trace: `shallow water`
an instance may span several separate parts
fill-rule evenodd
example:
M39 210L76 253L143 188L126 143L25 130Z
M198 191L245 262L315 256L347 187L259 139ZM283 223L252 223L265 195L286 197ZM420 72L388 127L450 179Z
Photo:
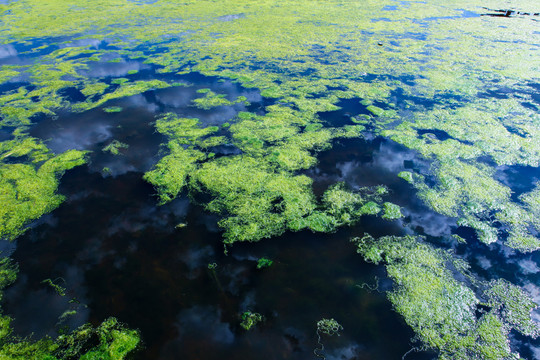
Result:
M398 358L410 348L409 340L413 335L397 314L393 312L383 293L368 291L362 284L375 285L379 277L381 290L389 287L382 268L363 262L348 239L365 231L376 235L403 234L425 222L427 209L411 198L411 186L394 175L404 169L404 161L413 159L413 153L390 141L377 138L369 140L345 140L335 143L333 149L321 154L319 165L307 173L315 179L315 191L342 180L354 188L386 183L392 191L391 200L406 205L405 229L399 222L389 223L374 217L366 218L357 226L327 235L304 231L257 243L236 245L224 256L216 216L210 215L184 197L164 206L157 206L153 188L141 179L159 157L159 145L164 139L151 127L155 114L171 110L182 116L198 117L203 124L220 124L233 118L243 105L205 111L189 106L198 89L207 87L231 97L246 95L255 109L263 99L254 92L208 78L190 78L194 86L168 88L109 102L105 106L121 106L122 112L108 113L99 108L79 114L64 113L55 118L42 119L31 131L31 135L44 139L52 150L59 153L72 148L91 151L89 165L69 171L64 177L59 191L69 199L19 239L13 257L20 265L19 280L6 293L5 311L15 318L13 325L18 333L55 336L60 326L76 327L88 321L96 324L111 315L141 331L144 343L143 349L134 356L138 359L213 358L253 358L262 352L270 359L306 359L316 346L316 322L322 318L336 318L345 328L341 337L324 339L328 358ZM248 309L265 315L265 323L248 333L239 327L239 314ZM114 156L101 149L114 139L130 145ZM48 277L66 289L68 296L62 298L41 282ZM256 270L256 260L264 255L275 262L269 269ZM76 309L78 313L59 325L58 317L67 309ZM427 233L441 234L441 229L423 229ZM188 223L186 228L174 229L177 223ZM214 271L207 269L212 262L218 265ZM347 108L335 116L346 116ZM43 312L43 303L49 311Z
M268 359L306 359L316 347L316 322L322 318L335 318L344 326L342 337L324 338L327 359L397 359L410 349L413 334L386 300L385 295L361 286L378 284L381 291L391 287L382 268L365 263L348 240L365 232L375 236L413 234L425 235L436 242L456 232L455 220L432 212L416 197L413 187L395 175L409 167L426 172L430 165L414 152L389 140L367 134L365 139L337 140L331 149L320 154L318 166L306 172L314 181L314 192L319 195L331 184L344 180L352 189L385 183L391 191L389 200L403 207L404 219L392 222L366 216L359 224L332 234L288 233L278 238L255 243L235 245L224 257L216 216L207 213L185 196L163 206L157 206L153 188L141 178L159 158L162 136L153 131L152 123L157 112L173 111L183 116L196 116L205 124L217 124L230 120L243 106L226 107L224 112L199 110L190 106L197 89L208 87L232 97L244 95L252 99L252 108L263 100L255 92L200 76L190 79L193 86L168 88L109 102L105 106L121 106L122 112L108 113L99 108L79 114L67 113L43 120L31 129L31 135L44 139L52 150L59 153L72 148L92 151L88 165L70 171L64 176L59 191L69 199L19 239L13 257L21 265L19 279L6 293L5 312L14 316L14 328L20 335L55 336L61 326L77 327L88 321L97 324L111 315L141 331L144 344L134 359L220 359L255 358L263 352ZM533 288L539 272L537 255L508 263L508 257L487 252L485 245L464 247L464 256L470 259L474 271L488 279L521 271L517 279ZM239 315L248 309L265 315L265 322L248 333L239 327ZM362 111L351 103L342 110L320 116L328 121L347 119L351 111ZM129 145L116 156L101 150L113 138ZM67 297L61 297L41 282L48 277L67 289ZM264 255L275 262L269 269L256 270L256 260ZM78 313L59 325L58 317L69 308ZM431 359L431 354L411 353L409 359ZM217 264L215 271L207 268L212 262ZM184 228L174 228L178 223L189 224Z
M317 346L316 322L323 318L335 318L344 328L340 336L323 336L326 359L399 359L413 347L413 333L387 300L384 291L393 288L383 267L364 262L349 240L366 232L376 237L387 235L423 235L431 245L453 250L470 264L472 275L481 280L504 278L522 287L540 303L540 258L537 252L524 255L500 244L481 244L471 229L457 226L456 219L436 213L420 200L414 187L396 175L407 169L429 177L433 161L377 133L374 122L367 124L363 139L340 139L332 141L332 148L319 153L317 166L301 172L313 179L314 194L320 197L329 186L341 181L354 190L384 184L391 192L383 199L401 206L404 217L391 222L367 215L354 225L326 235L303 231L253 243L235 244L224 256L219 217L206 211L186 194L160 207L154 188L141 178L166 152L164 136L154 130L154 122L159 115L170 111L181 117L198 118L202 127L231 124L241 110L262 114L277 101L229 80L192 73L188 75L160 74L161 67L119 54L110 53L76 74L110 85L107 92L116 90L113 80L123 76L131 81L159 79L175 85L113 100L80 114L61 110L56 116L37 116L28 134L43 140L55 154L72 149L89 151L89 164L70 170L63 176L59 190L67 199L60 207L31 224L31 229L13 243L0 242L3 255L11 255L21 268L16 283L5 291L3 312L13 316L15 333L36 338L53 336L91 321L96 326L111 315L140 332L143 343L131 359L252 359L298 359L315 358L313 351ZM0 45L0 64L25 65L57 49L73 46L117 50L108 40L77 39L73 36ZM397 88L389 92L389 100L405 119L413 111L431 110L443 102L451 110L464 98L454 93L438 94L430 98ZM538 167L516 165L497 166L494 178L512 190L511 200L520 202L519 196L532 190L540 178ZM354 125L353 116L371 114L359 97L339 100L340 110L317 113L324 127ZM506 100L513 93L528 99L523 106L538 111L538 84L531 82L519 91L503 87L476 93L479 98ZM200 91L207 88L231 101L245 95L249 104L240 103L204 110L193 106L193 100L204 96ZM512 332L510 345L526 359L540 359L540 342ZM367 83L391 80L414 87L423 75L396 76L364 73L361 79ZM427 32L405 32L380 45L392 53L405 40L428 41ZM249 310L263 314L265 321L249 332L240 327L240 314ZM326 53L324 47L311 46L324 65L348 61L347 52ZM463 10L461 15L450 17L428 17L414 21L422 26L443 20L479 17L474 11ZM417 135L442 142L454 138L441 129L419 129ZM85 102L89 98L74 87L62 89L60 94L72 103ZM2 94L28 84L23 75L0 85ZM236 146L222 145L210 149L216 157L242 153ZM158 54L166 42L136 47L136 51ZM47 278L66 289L67 296L60 296L42 282ZM412 351L406 359L433 359L437 354ZM255 269L260 257L272 258L274 265L264 270ZM244 13L216 17L216 21L227 22L245 19ZM411 5L407 1L383 8L390 13ZM116 155L105 148L116 141L125 144ZM12 139L11 128L1 128L0 141ZM141 6L155 4L156 0L130 0ZM441 48L427 44L424 56ZM469 241L465 246L451 237L456 234ZM374 100L373 105L386 110L389 104ZM307 78L316 72L309 69L299 73ZM120 112L106 112L112 107L120 107ZM77 313L61 318L69 309ZM519 134L519 130L508 126L508 131ZM535 311L532 318L539 320L540 314ZM375 18L374 23L391 19ZM377 285L380 292L368 289ZM40 50L32 49L51 43Z

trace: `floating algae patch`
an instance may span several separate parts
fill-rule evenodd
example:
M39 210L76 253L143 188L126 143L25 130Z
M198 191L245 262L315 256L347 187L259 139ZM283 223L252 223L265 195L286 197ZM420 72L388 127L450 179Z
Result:
M537 229L534 223L534 212L511 196L511 189L506 185L498 181L497 165L503 167L514 164L538 167L540 150L536 141L531 141L540 135L537 125L538 114L521 107L515 99L500 100L496 105L481 98L474 102L452 110L436 107L415 118L415 122L403 122L394 129L383 131L383 134L408 147L416 150L425 157L434 161L430 172L435 176L436 184L430 186L422 174L402 173L402 177L414 185L419 191L419 196L436 211L445 215L459 218L458 224L475 229L479 240L487 244L493 243L500 239L505 239L508 246L525 252L537 250L540 245ZM443 130L449 137L442 140L429 134ZM508 124L521 129L522 134L511 133L507 129ZM480 161L486 157L490 158L490 162Z
M89 324L84 325L66 334L62 334L55 339L47 337L38 340L27 338L22 339L14 334L11 325L12 320L9 316L0 314L0 358L5 359L65 360L73 358L91 360L96 359L109 360L122 360L137 347L140 341L140 337L137 331L127 329L114 318L105 319L99 326L93 327ZM0 299L6 287L15 282L18 271L17 265L10 258L1 258L0 263Z
M104 152L108 152L112 154L113 155L120 155L121 153L120 149L128 149L130 145L121 142L117 140L113 140L112 142L105 146L102 150Z
M58 207L65 198L57 193L58 181L65 171L85 163L85 152L70 150L58 155L51 154L46 147L35 139L28 137L22 137L13 140L0 143L0 175L1 201L3 205L0 211L0 237L12 240L24 232L26 226L30 221L34 220ZM14 158L30 159L29 162L10 161Z
M490 283L476 282L473 288L468 283L458 280L455 276L456 269L466 269L466 264L445 251L437 249L412 236L400 237L384 237L376 239L366 234L363 238L356 238L352 240L358 247L358 251L367 261L385 264L388 275L394 282L394 287L387 295L394 308L415 331L419 348L438 350L440 359L467 359L471 358L494 359L520 358L510 349L509 335L511 330L515 330L527 336L537 337L539 333L538 325L531 318L531 311L538 307L522 289L501 279Z
M178 132L162 129L169 139L163 158L147 176L164 202L174 199L184 188L211 211L221 214L227 241L254 239L281 234L286 229L308 228L324 232L354 220L352 213L364 212L397 218L396 208L383 202L372 189L355 193L334 184L320 200L314 196L309 178L299 174L317 163L317 152L327 149L332 139L357 137L363 128L335 123L323 128L319 113L335 111L344 99L364 99L370 115L358 116L364 109L351 114L351 120L418 152L434 165L428 170L418 168L400 175L415 187L426 204L439 213L456 218L459 225L475 229L479 239L485 243L500 241L523 252L539 249L535 189L516 200L509 187L497 181L497 167L520 165L539 167L538 111L532 91L509 92L495 101L487 96L498 88L521 89L538 80L538 20L533 16L481 17L482 8L465 0L399 3L388 0L364 3L335 0L315 4L311 1L187 1L127 2L123 0L98 0L89 5L74 1L19 0L2 4L1 43L2 59L15 66L22 57L33 57L16 68L2 68L3 82L19 78L29 83L10 87L0 95L0 127L30 126L42 114L53 116L62 109L81 111L95 108L109 101L170 86L175 83L148 77L145 64L156 68L156 73L187 74L195 72L227 79L255 89L278 105L255 114L247 113L215 123L231 122L232 126L215 129L197 122ZM480 337L499 345L505 330L501 318L491 312L477 321ZM199 102L204 111L229 107L236 98L229 97L204 95ZM99 73L98 62L110 60L119 68L116 74ZM530 0L511 6L515 14L529 12L538 4ZM235 148L235 153L217 157L212 149L219 146ZM24 163L20 172L31 175L44 165ZM11 155L2 160L2 169L13 169L17 159ZM481 6L499 10L500 2L489 0ZM201 129L209 132L199 136L181 134ZM249 185L253 178L243 168L251 170L259 187ZM492 349L504 353L502 344ZM190 117L179 112L178 119Z
M231 101L227 99L225 94L217 94L209 89L201 89L196 92L204 95L203 97L192 100L194 106L200 109L207 110L211 109L215 107L224 106L229 106L233 105L237 103L243 103L249 106L249 102L247 102L247 98L243 96L238 97L238 99Z
M353 193L340 184L329 188L323 196L321 204L317 202L312 190L312 180L304 175L296 175L295 171L313 166L316 162L313 154L328 147L332 139L360 137L362 126L352 126L341 129L329 128L301 132L302 126L308 120L297 117L288 109L277 106L264 116L243 112L239 113L237 121L227 130L211 126L201 128L198 119L178 118L171 113L156 121L156 129L169 137L168 152L156 165L155 169L145 174L145 179L154 185L162 202L167 202L178 196L185 186L193 196L197 193L208 194L212 198L205 205L207 210L226 216L218 224L225 229L224 237L227 244L237 241L254 241L282 234L287 229L295 231L307 228L316 231L331 232L340 226L350 224L363 215L373 215L381 212L380 199L386 192L383 187L373 190L365 188ZM207 142L215 143L220 144L227 141L241 150L242 154L215 158L205 151ZM386 203L385 214L388 219L397 217L395 205ZM229 132L228 137L214 137L219 130Z

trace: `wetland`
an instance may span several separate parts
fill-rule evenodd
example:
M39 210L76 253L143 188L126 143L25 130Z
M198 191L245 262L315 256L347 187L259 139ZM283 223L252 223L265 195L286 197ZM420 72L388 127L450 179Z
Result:
M68 0L10 0L0 2L0 359L143 359L274 359L540 359L540 169L540 25L535 1L390 1L239 1L97 0L89 4Z

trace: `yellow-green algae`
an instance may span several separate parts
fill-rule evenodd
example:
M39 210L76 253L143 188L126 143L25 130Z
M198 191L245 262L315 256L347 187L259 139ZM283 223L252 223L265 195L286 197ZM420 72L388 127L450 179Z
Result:
M233 105L237 103L243 103L249 106L249 102L247 102L247 98L243 96L238 97L235 101L231 101L227 99L225 94L217 94L209 89L205 88L206 89L200 89L196 92L204 95L205 96L192 100L195 107L205 110L211 109L215 107L224 106L228 106Z
M70 150L58 155L53 154L40 142L36 139L22 135L12 140L0 142L0 201L3 205L0 209L0 238L14 239L25 231L25 225L58 207L65 198L56 192L58 185L58 180L65 171L85 163L85 152Z
M123 149L128 149L130 145L121 142L117 140L113 140L113 141L104 147L103 147L102 151L111 153L113 155L119 155L121 154L120 150Z
M114 318L107 319L96 327L86 324L66 334L61 334L55 339L45 337L41 339L21 338L15 335L11 327L12 318L3 314L0 308L0 359L5 360L66 360L70 359L93 360L122 360L137 347L140 341L140 337L137 331L127 329ZM17 265L9 258L0 258L0 300L4 289L16 280L18 269Z
M162 202L167 202L177 197L186 185L193 197L198 193L210 194L211 198L205 205L206 209L226 216L218 224L223 228L226 244L238 241L254 241L282 234L286 230L296 231L308 228L314 231L332 231L340 226L350 224L363 215L373 215L381 212L381 206L377 205L386 191L382 186L374 190L365 188L355 192L348 191L341 183L329 188L318 203L312 191L312 179L295 171L309 168L316 163L315 153L328 147L331 140L337 138L359 137L363 128L359 125L342 128L327 128L314 131L302 131L303 126L309 120L296 115L291 109L273 105L268 114L261 116L245 112L239 114L236 122L227 129L228 137L212 135L219 131L217 126L200 127L198 119L178 118L173 114L167 114L156 121L156 129L170 138L167 148L167 153L144 178L155 186ZM213 138L218 145L228 141L242 151L242 154L215 158L206 151L208 143L214 143ZM400 207L386 202L384 217L391 219L398 217Z
M249 311L245 311L241 316L242 322L241 320L240 326L246 330L249 331L259 323L263 321L263 317L261 314L254 312Z
M449 253L426 244L422 239L410 236L400 237L387 236L377 239L365 234L365 237L352 239L358 248L358 252L369 262L385 264L388 275L394 282L394 287L387 295L394 308L415 331L420 348L430 349L438 351L440 359L519 359L519 354L513 353L509 345L509 334L512 329L528 336L537 337L540 333L539 327L531 318L531 311L538 307L525 292L518 287L502 279L487 283L476 281L474 290L467 283L457 279L454 274L461 269L465 272L467 265Z
M71 36L74 42L21 66L3 65L0 79L28 78L34 88L23 86L0 94L0 126L29 125L36 114L52 114L62 108L81 111L104 104L110 99L136 94L150 89L174 85L166 82L113 79L114 93L81 74L110 51L121 57L159 66L157 73L187 73L195 71L233 80L275 99L280 109L267 109L267 116L241 115L230 129L230 140L243 154L213 160L209 148L227 141L215 130L195 138L170 134L167 154L145 178L156 186L163 201L169 201L188 184L192 192L210 192L213 198L207 205L209 210L224 213L230 241L239 234L278 235L272 224L250 224L263 214L288 214L277 219L291 229L309 228L324 230L349 220L348 214L361 204L367 214L381 212L380 200L356 203L359 195L333 187L323 196L341 205L336 208L314 201L308 178L296 173L316 163L315 153L326 147L338 133L359 132L355 129L321 129L317 112L335 110L340 99L362 98L372 115L352 118L415 150L434 163L429 174L406 172L399 175L413 184L427 204L440 213L459 218L459 223L476 229L480 239L488 244L499 239L501 230L508 234L506 244L524 252L540 248L540 242L530 227L538 227L538 188L521 197L521 203L510 199L510 189L494 180L496 166L519 164L538 166L538 112L524 105L532 100L530 82L539 83L538 22L530 18L465 17L463 12L482 13L485 7L500 8L500 1L489 0L477 5L465 0L398 3L389 0L356 2L336 0L315 3L307 0L287 1L165 1L141 5L123 0L97 0L88 5L72 0L20 0L1 6L0 40L4 45L16 41L31 43L34 39ZM408 306L398 307L423 342L441 352L441 358L516 358L509 350L507 338L509 317L497 309L473 319L468 315L478 300L428 256L432 250L426 250L416 268L401 257L388 267L405 284L393 299L415 299L407 295L413 290L428 298L422 306L443 311L435 313L436 325L419 326L426 318ZM61 90L73 87L89 96L83 103L69 103L61 94ZM248 187L246 173L234 173L245 166L254 171L256 181L269 180L272 186ZM104 40L118 49L110 50L75 44L84 39ZM501 88L512 89L505 99L481 99L477 95ZM535 9L535 1L506 1L505 6L520 9ZM433 295L414 286L417 279L433 280ZM439 139L433 133L420 136L417 130L445 130L449 139ZM447 301L447 288L454 294L463 296L461 303ZM395 105L393 90L401 89L406 99ZM423 252L423 246L405 246L404 253ZM240 13L245 16L223 22L223 16ZM464 318L440 317L455 312ZM231 177L234 184L229 187L223 177ZM396 11L384 11L387 5L396 6ZM132 50L141 44L147 51ZM253 219L247 209L255 211ZM472 329L461 329L471 323Z
M414 122L404 121L393 130L384 130L383 134L433 160L432 173L437 179L436 186L428 186L423 176L415 176L411 173L402 173L401 177L413 184L420 191L419 195L436 211L445 215L459 218L459 224L475 228L480 240L488 244L497 241L501 232L494 224L495 220L501 222L508 235L506 244L521 251L532 251L540 248L540 242L529 229L538 228L534 212L529 206L510 200L511 189L494 179L496 168L478 160L482 157L489 157L498 165L524 165L538 167L540 163L540 142L534 140L540 138L539 116L537 112L522 107L516 99L501 99L496 103L483 99L477 99L456 110L449 110L438 107L415 117ZM428 133L434 129L445 131L451 138L441 140ZM508 131L510 127L520 129L521 134ZM429 131L420 137L418 130Z
M29 124L35 114L52 112L65 107L80 111L100 105L111 99L171 85L159 80L141 81L111 81L121 87L105 94L107 84L81 75L97 60L112 52L114 61L137 59L160 66L159 72L188 73L194 71L235 80L306 114L311 122L315 113L335 109L340 98L364 98L373 116L367 122L379 129L392 130L383 134L412 148L421 149L422 155L435 160L468 160L471 165L478 167L477 159L482 156L492 157L497 164L531 164L538 167L538 113L523 104L531 99L531 92L496 100L476 98L478 93L500 88L526 89L528 81L539 81L538 51L535 42L538 25L531 17L502 18L475 16L465 17L464 12L480 14L487 10L463 0L397 5L389 0L358 3L338 0L315 4L307 0L290 2L226 0L217 5L211 1L158 2L141 6L124 0L95 1L91 7L72 1L49 1L21 0L4 6L1 41L5 43L43 38L74 37L25 66L3 65L4 79L26 74L35 88L30 91L23 87L0 95L0 125ZM427 193L419 183L418 188L430 205L446 214L449 206L469 225L477 229L482 240L488 242L499 238L497 230L482 217L470 213L456 201L455 193L448 197ZM404 95L426 100L437 99L441 105L434 109L426 109L410 101L405 104L410 121L395 129L390 125L399 119L397 106L390 99L391 91L402 88ZM537 238L506 222L509 234L507 244L520 250L530 251L539 247ZM80 103L71 104L58 93L60 89L76 87L90 98ZM438 142L427 136L418 137L413 130L429 128L447 131L454 138ZM276 161L291 163L291 169L314 163L308 156L292 159L280 152ZM229 101L221 96L207 95L194 101L204 108ZM117 49L95 48L85 44L84 39L104 40ZM507 4L518 9L534 8L535 3L531 0ZM225 22L220 20L224 16L239 13L245 15ZM493 170L481 166L482 177L492 177ZM495 0L482 3L484 7L499 8ZM510 127L520 130L522 136L508 133ZM385 11L387 5L398 7L394 11ZM386 108L374 104L374 100L387 104ZM134 50L139 45L147 50Z

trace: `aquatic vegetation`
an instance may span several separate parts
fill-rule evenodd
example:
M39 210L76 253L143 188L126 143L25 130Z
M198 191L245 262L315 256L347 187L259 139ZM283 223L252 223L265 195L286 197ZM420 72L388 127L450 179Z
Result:
M376 203L381 202L386 190L382 187L375 189L360 189L353 193L341 184L329 188L323 196L321 205L317 203L311 188L312 180L304 175L296 175L294 171L311 167L317 162L312 154L327 148L333 139L357 137L361 136L362 126L350 126L338 129L330 128L301 132L301 127L309 120L297 117L293 110L275 105L267 115L261 116L246 112L239 113L237 121L227 129L230 136L212 136L221 130L216 126L200 127L197 119L178 118L172 114L167 114L156 121L156 130L169 137L168 152L144 178L155 186L162 203L172 200L186 187L194 199L199 192L212 197L205 205L206 209L226 216L218 224L225 230L224 238L227 245L237 241L256 241L281 234L287 230L297 231L308 228L314 231L334 231L337 227L350 224L367 214L373 215L380 212L380 208ZM227 142L237 147L244 153L214 158L205 152L207 148Z
M249 105L246 98L243 96L238 97L235 101L231 101L227 99L225 94L217 94L209 89L201 89L196 92L206 95L203 97L192 100L195 107L205 110L208 110L215 107L224 106L229 106L233 105L237 103L243 103Z
M100 95L104 93L105 91L109 86L108 84L99 82L98 82L91 84L87 84L82 90L81 88L81 93L86 96Z
M317 322L317 332L316 330L317 338L317 343L321 347L314 349L313 353L319 358L326 359L326 358L322 353L324 350L324 346L321 340L321 334L331 336L335 335L340 336L339 332L344 329L336 320L332 318L333 319L322 319Z
M55 279L54 281L50 279L46 279L41 282L44 284L46 284L50 286L57 294L61 296L65 296L66 294L66 288L63 287L55 283L59 280L64 280L60 278L61 279Z
M169 115L156 121L156 129L169 138L161 159L144 178L155 187L162 203L175 199L184 189L209 211L220 214L226 242L252 241L303 229L330 231L357 220L359 216L378 214L390 220L401 216L398 206L384 201L372 188L353 191L337 185L329 187L320 200L313 195L311 180L301 172L316 165L318 152L329 148L335 139L359 137L365 127L412 149L433 164L428 171L415 169L400 174L435 212L457 219L455 224L475 229L478 239L487 244L502 240L506 245L525 253L540 248L538 188L513 201L512 190L495 177L499 166L523 165L540 166L540 127L533 85L538 82L537 20L526 17L499 18L480 16L478 6L466 0L399 3L387 0L363 3L334 0L314 5L313 1L207 1L159 2L143 5L123 0L96 0L91 5L69 0L20 0L1 5L0 39L4 45L19 42L29 48L22 54L7 54L7 64L19 55L28 60L21 65L2 65L0 80L7 88L0 95L0 127L30 126L40 115L52 116L60 110L83 111L104 105L107 101L180 84L161 80L148 80L141 70L127 69L119 75L92 72L98 65L135 61L154 70L156 75L198 73L230 80L259 91L263 97L275 99L275 105L264 108L264 115L241 113L226 126L202 128L196 119L178 119ZM469 316L478 299L451 277L430 250L409 245L403 252L422 253L417 268L393 256L390 275L404 284L390 301L399 302L408 324L422 332L421 340L448 357L508 358L512 356L507 344L508 324L525 318L491 310L478 318ZM0 212L0 237L15 239L29 222L56 207L63 198L55 192L62 172L85 161L81 152L53 155L33 139L24 136L13 143L3 142L0 149L0 201L6 205ZM348 125L333 128L320 120L318 113L336 110L341 99L361 99L369 114L351 113ZM424 313L414 312L412 291L429 296L413 282L424 278L434 286L430 301L447 310L435 312L436 326L424 325ZM205 91L192 104L204 109L246 101ZM232 144L242 155L216 157L211 147ZM463 300L456 308L442 295L449 293ZM518 7L534 8L537 4L531 0L523 0ZM488 0L481 5L495 10L501 4ZM47 38L51 46L41 46L37 40ZM88 40L102 42L105 46L90 46ZM390 15L385 6L400 8ZM440 314L460 315L458 320ZM378 250L364 250L374 257ZM415 272L409 277L399 269Z
M321 320L317 322L317 332L322 334L326 334L327 335L332 336L336 334L339 336L339 331L343 330L343 328L337 321L332 318L333 319L321 319Z
M257 269L261 269L269 267L273 265L273 261L270 259L263 257L261 258L259 258L257 262Z
M88 324L82 326L69 333L60 335L55 339L47 337L38 340L22 339L14 335L11 326L11 317L4 315L0 315L0 359L26 360L30 359L41 360L45 359L50 360L84 359L89 360L124 360L126 355L134 350L140 342L140 336L137 331L127 329L114 318L107 319L95 328ZM10 258L1 258L0 263L0 294L3 294L3 290L17 279L18 266ZM47 279L47 283L55 285L51 280Z
M103 147L102 151L105 152L109 152L113 155L119 155L121 154L120 149L125 149L129 148L129 145L121 142L117 140L113 140L113 141L104 147Z
M384 209L384 213L381 218L393 220L394 219L402 218L403 216L398 205L387 202L386 201L383 205Z
M241 320L242 320L240 324L241 327L248 331L250 330L259 323L263 321L263 316L260 314L253 312L249 311L245 311L241 316Z
M518 287L502 279L487 283L477 283L478 288L474 289L454 276L454 270L466 269L466 264L459 265L459 261L447 252L435 248L414 237L395 237L389 236L376 239L366 235L352 240L358 247L358 251L366 260L377 264L381 263L385 265L388 275L394 282L394 288L386 294L396 310L415 332L421 347L437 350L441 359L471 358L496 359L516 358L519 356L511 351L508 338L510 330L514 329L527 336L538 337L538 326L531 318L531 311L538 307L525 292ZM480 298L475 294L475 290L483 293ZM480 304L487 310L480 310Z
M64 199L62 195L57 194L58 180L65 171L85 163L85 152L73 150L57 155L49 153L44 145L31 137L0 143L0 148L3 152L0 164L0 200L3 205L0 211L0 237L12 240L25 231L25 225L56 208ZM26 157L31 160L30 164L15 162L5 163L4 159Z
M107 93L107 82L86 78L83 74L97 59L104 58L121 61L117 54L159 66L159 72L200 73L232 79L246 86L260 89L263 96L278 99L282 107L304 121L305 131L325 136L323 129L316 129L318 112L336 109L336 103L343 98L362 98L372 116L363 114L352 118L381 130L384 134L438 162L433 172L440 181L460 166L445 167L455 160L478 168L486 186L494 186L492 194L500 188L493 180L493 170L475 161L482 156L491 156L498 164L523 164L538 165L538 142L529 140L538 136L537 115L520 97L510 94L496 102L475 96L483 91L489 91L497 81L503 86L521 91L523 99L530 100L523 83L535 77L536 67L529 44L534 43L534 22L524 18L512 18L514 26L499 26L500 19L478 17L462 18L461 8L474 14L475 8L465 1L456 1L452 9L438 2L424 6L413 4L392 13L392 22L371 22L376 15L387 16L384 2L360 7L353 3L332 2L314 7L310 1L294 2L295 13L290 11L291 3L257 2L257 12L248 10L250 4L230 1L218 8L210 2L190 3L175 7L159 2L144 8L122 2L125 14L112 11L120 0L100 3L100 11L79 5L73 8L55 1L47 6L30 1L24 9L20 3L11 3L3 25L3 38L20 39L76 35L80 38L105 39L104 31L118 49L110 50L73 45L55 49L26 67L4 66L5 78L28 73L35 89L29 91L21 87L0 96L2 125L30 124L32 116L41 113L51 114L57 109L66 107L79 111L96 107L111 99L173 85L159 80L110 79L111 84L120 86ZM447 184L434 188L418 181L415 186L429 205L439 212L462 218L462 224L476 228L481 240L488 243L496 240L498 231L481 215L469 212L454 190L446 192ZM273 146L271 134L287 139L301 130L294 119L282 116L271 127L266 121L276 121L277 117L265 116L250 119L263 126L256 128L246 121L231 132L240 149L251 152ZM316 161L310 149L293 142L272 150L272 162L290 171L295 171L313 166ZM517 227L504 223L510 227L507 245L527 252L538 247L536 234L519 235L526 226ZM231 104L245 99L229 100L207 89L201 89L202 98L195 99L194 104L203 108ZM473 191L482 184L464 179L455 179L456 187L468 187L461 195L472 196L472 202L483 202L481 191ZM69 104L59 91L73 86L89 97L85 102ZM398 87L403 91L403 107L412 113L411 121L403 121L391 96ZM451 138L441 141L430 136L418 136L417 129L444 130ZM214 20L230 11L247 15L227 22ZM426 109L423 104L415 104L413 95L428 102L436 98L441 105ZM171 34L181 34L183 40L164 44L159 40ZM502 60L506 42L512 42L513 52ZM130 50L138 44L145 46L149 51ZM425 38L413 34L423 34L426 26L431 29ZM111 22L119 25L113 29L106 28ZM341 24L337 30L332 24L335 20ZM504 208L512 204L506 198ZM402 123L393 129L397 119ZM137 32L128 31L136 25ZM367 80L374 75L378 81ZM37 96L40 102L30 101Z
M104 111L107 113L114 113L121 112L123 110L122 107L116 106L109 106L111 107L107 107L103 108L103 112Z

